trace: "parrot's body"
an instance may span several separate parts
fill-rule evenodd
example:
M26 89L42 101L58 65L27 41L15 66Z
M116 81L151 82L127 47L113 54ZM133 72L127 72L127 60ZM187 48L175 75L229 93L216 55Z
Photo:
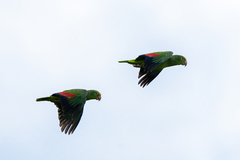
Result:
M157 77L157 76L164 68L176 65L187 65L187 61L185 57L180 55L171 55L174 53L170 51L165 51L163 52L156 52L145 54L139 56L135 59L133 60L119 61L119 63L128 63L134 66L135 67L140 68L139 74L138 78L141 78L138 83L140 86L144 87L150 83L153 79Z
M52 95L48 97L39 98L35 101L48 101L52 102L57 106L58 110L59 126L60 124L61 130L61 131L70 134L72 134L76 128L80 120L82 115L85 102L92 99L101 100L101 93L95 90L75 89L71 89L73 90L66 90L62 92L52 94Z

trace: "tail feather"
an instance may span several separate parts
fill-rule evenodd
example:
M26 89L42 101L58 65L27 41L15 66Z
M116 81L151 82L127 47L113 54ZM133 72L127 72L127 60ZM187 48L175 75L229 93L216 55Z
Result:
M125 61L117 61L120 63L128 63L128 60L123 60Z
M129 60L125 60L123 61L117 61L120 63L126 63L134 65L137 64L142 64L143 61Z
M50 101L51 100L50 97L44 97L36 99L36 101Z

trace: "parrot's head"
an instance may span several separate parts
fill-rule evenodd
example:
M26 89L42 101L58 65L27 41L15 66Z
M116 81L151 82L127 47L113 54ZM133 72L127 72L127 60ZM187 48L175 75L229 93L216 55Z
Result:
M100 101L101 99L101 94L102 93L98 92L98 96L97 96L96 100Z
M95 90L89 90L88 89L87 100L94 99L98 100L99 102L101 99L101 93Z
M182 62L183 60L182 66L183 64L186 68L187 64L187 61L185 57L183 55L181 58Z
M182 65L187 66L187 61L185 57L180 55L174 55L172 56L173 60L173 64L176 65Z

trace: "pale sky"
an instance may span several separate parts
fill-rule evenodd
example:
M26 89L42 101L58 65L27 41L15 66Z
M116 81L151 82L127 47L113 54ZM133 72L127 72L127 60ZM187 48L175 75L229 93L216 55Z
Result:
M58 1L50 0L22 1L6 0L0 2L0 98L1 115L0 120L0 160L52 159L113 160L240 160L240 104L239 100L240 92L240 53L240 20L240 3L236 0L198 0L194 1L186 0L181 1L173 0L164 1L156 0L78 0ZM35 102L36 98L47 96L68 89L94 89L102 92L102 98L100 102L94 100L86 102L82 118L75 132L71 135L66 135L60 131L56 107L50 102ZM158 51L169 51L187 57L188 67L178 66L164 69L155 80L143 89L138 84L138 70L127 64L118 64L119 60L133 59L142 54Z

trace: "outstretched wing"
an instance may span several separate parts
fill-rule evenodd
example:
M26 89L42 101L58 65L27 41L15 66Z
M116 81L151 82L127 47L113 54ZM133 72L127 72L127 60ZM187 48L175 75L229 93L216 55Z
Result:
M155 52L141 55L135 59L137 60L135 61L144 59L144 66L142 66L144 69L142 74L144 74L148 72L152 72L157 66L166 61L171 57L173 53L171 51L168 51L164 52ZM141 77L140 74L139 76Z
M144 87L149 84L152 80L154 80L157 76L162 70L153 70L152 72L148 72L139 80L138 84L140 84L140 86Z
M59 101L53 103L58 107L58 116L60 123L61 131L69 134L72 134L76 128L81 118L83 111L84 105L86 101L87 90L81 90L81 92L76 92L76 90L69 90L62 92L53 94L52 96L56 96L59 97Z
M144 65L142 65L140 69L138 78L141 78L138 83L140 86L144 87L149 84L152 80L156 78L158 74L163 70L154 70L155 68L161 64L166 61L171 57L173 53L171 51L167 51L165 52L155 52L141 55L135 60L140 60L144 59Z

